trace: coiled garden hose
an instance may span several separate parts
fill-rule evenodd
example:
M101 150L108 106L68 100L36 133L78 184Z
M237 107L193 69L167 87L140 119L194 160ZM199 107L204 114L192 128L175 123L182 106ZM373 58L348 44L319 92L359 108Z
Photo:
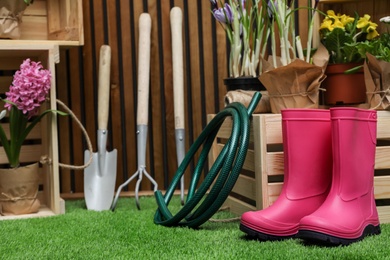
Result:
M154 223L166 226L186 226L195 228L200 226L215 214L224 202L235 184L244 163L248 148L250 132L250 118L253 112L261 98L261 92L256 92L253 97L247 110L243 104L236 102L232 103L227 106L212 119L192 145L177 170L173 179L164 196L159 189L155 193L158 208L154 217ZM186 202L180 210L174 215L169 211L168 206L176 188L182 176L198 150L203 144L203 148L195 167L188 191ZM205 177L203 182L197 187L205 163L215 138L226 117L232 116L232 130L231 135ZM205 195L213 183L214 184L206 196Z

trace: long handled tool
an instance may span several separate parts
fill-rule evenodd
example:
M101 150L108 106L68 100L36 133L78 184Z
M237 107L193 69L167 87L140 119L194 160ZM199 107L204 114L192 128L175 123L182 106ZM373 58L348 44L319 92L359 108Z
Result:
M185 155L185 134L184 105L183 60L182 31L182 10L178 7L173 7L170 13L171 34L172 38L172 52L173 74L174 102L175 128L175 137L176 145L177 161L179 167ZM181 202L184 206L184 174L180 179Z
M98 121L97 140L98 152L93 154L93 162L84 170L84 189L86 205L89 210L94 210L98 211L111 209L110 208L114 195L116 177L117 163L117 149L107 153L106 147L108 131L107 130L109 103L110 72L111 52L109 45L102 45L100 51L99 70L98 93ZM90 155L89 150L85 150L85 162L89 161Z
M140 209L138 193L143 176L144 175L151 181L154 186L154 191L157 191L157 183L146 170L146 147L147 139L148 117L149 82L150 68L150 45L151 23L150 15L146 13L141 13L139 20L139 42L138 73L138 92L137 115L137 162L138 170L124 183L120 185L116 194L112 208L114 210L120 193L123 188L131 182L134 178L138 177L135 189L135 195L137 208Z

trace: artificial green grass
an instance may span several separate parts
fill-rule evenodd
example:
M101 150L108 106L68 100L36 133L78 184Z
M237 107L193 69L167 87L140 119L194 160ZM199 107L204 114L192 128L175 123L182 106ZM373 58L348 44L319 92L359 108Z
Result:
M0 259L7 259L389 259L390 224L381 224L382 234L366 238L349 246L331 247L304 244L302 240L295 239L279 242L261 242L253 240L247 240L244 235L239 229L239 222L225 223L206 222L197 230L186 228L169 228L153 224L153 218L156 208L154 197L140 197L141 211L137 210L134 199L130 198L120 199L115 212L108 211L96 212L86 210L84 201L66 201L66 214L53 217L0 221ZM174 211L180 208L179 198L174 197L169 207ZM216 218L224 218L231 217L230 213L217 213Z

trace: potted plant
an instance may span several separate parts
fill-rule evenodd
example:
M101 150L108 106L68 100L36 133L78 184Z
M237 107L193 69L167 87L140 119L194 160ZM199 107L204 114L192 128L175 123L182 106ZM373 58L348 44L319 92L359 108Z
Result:
M324 67L327 61L328 57L326 50L324 55L324 48L312 48L314 16L317 11L318 0L314 1L309 0L306 5L299 5L299 2L287 0L275 0L271 1L263 1L263 5L267 5L268 21L268 25L270 32L271 51L268 60L262 60L263 66L267 68L260 76L260 81L264 84L268 91L270 99L271 111L278 114L283 108L318 108L319 102L319 93L320 85L324 78ZM308 23L309 27L305 52L302 45L300 35L296 34L295 25L295 19L298 10L307 11Z
M212 8L212 13L216 20L221 24L225 31L230 44L229 63L229 77L224 81L228 91L236 89L250 89L259 90L264 89L257 77L261 73L260 62L260 57L265 55L267 40L269 33L265 25L266 19L266 10L260 4L261 0L246 1L242 0L227 0L223 2L220 0L210 0Z
M330 56L328 65L325 73L328 77L323 81L323 86L326 90L324 103L328 105L355 104L364 103L366 99L363 70L361 69L364 61L366 52L370 47L374 40L379 34L376 29L378 25L371 21L370 16L366 14L362 17L357 14L353 17L343 14L337 14L332 10L328 10L326 15L320 27L320 35L321 43L325 46L328 51Z
M20 165L20 152L26 138L30 132L43 117L53 110L46 110L40 114L40 106L45 101L51 86L51 74L49 70L44 69L40 62L36 62L26 59L21 65L19 70L15 72L13 80L8 92L5 93L7 99L2 99L5 103L5 109L0 114L0 119L4 118L8 110L9 114L8 121L9 134L7 134L6 128L0 125L0 141L9 162L9 167L0 169L0 213L4 215L9 214L22 214L38 212L40 204L37 198L39 177L38 172L38 162L31 165ZM60 114L65 113L54 111Z
M380 22L385 23L388 27L387 31L380 34L380 36L374 39L367 49L366 60L364 65L365 87L366 85L367 100L371 109L381 109L390 110L390 34L389 32L390 16L380 18Z
M18 39L20 36L19 24L22 20L23 13L26 8L31 4L32 4L34 0L0 0L0 38Z

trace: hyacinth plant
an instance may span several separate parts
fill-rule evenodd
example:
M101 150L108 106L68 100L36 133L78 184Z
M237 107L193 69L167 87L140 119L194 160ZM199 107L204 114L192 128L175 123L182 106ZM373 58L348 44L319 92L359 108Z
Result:
M0 119L4 118L8 109L9 113L9 129L10 134L9 141L2 126L0 124L0 140L9 161L10 167L14 168L19 166L19 157L22 145L29 133L46 114L53 111L61 114L65 114L59 111L47 110L38 115L39 113L41 104L45 101L51 86L51 75L50 71L44 69L40 62L36 62L26 59L21 65L19 70L15 72L12 84L9 89L9 91L5 93L7 99L3 99L6 110L3 110L0 114Z
M260 60L260 55L264 56L266 50L267 40L269 33L268 27L265 24L267 20L266 15L266 9L260 5L261 0L254 0L250 1L240 0L227 0L223 3L222 0L210 0L212 8L212 13L216 20L222 25L226 32L230 44L229 67L229 77L251 76L256 77L261 73Z

